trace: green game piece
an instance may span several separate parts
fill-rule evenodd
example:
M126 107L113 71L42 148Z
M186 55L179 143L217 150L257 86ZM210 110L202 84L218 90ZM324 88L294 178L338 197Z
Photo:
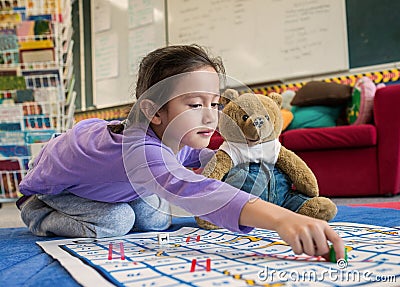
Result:
M333 245L331 245L330 248L329 254L330 262L337 263L335 250L334 249ZM345 247L345 257L344 259L347 263L348 261L348 259L347 250Z

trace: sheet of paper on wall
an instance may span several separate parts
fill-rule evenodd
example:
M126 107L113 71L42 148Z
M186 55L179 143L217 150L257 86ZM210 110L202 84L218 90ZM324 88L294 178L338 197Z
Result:
M135 0L129 0L128 17L129 23L128 28L129 26L129 29L140 27L140 26L152 24L154 20L153 15L154 10L153 6L153 1L151 0L139 0L133 1Z
M95 62L96 80L108 79L109 78L117 77L118 75L119 66L118 37L116 33L108 33L106 34L100 34L96 35L95 44Z
M92 3L94 3L94 27L95 33L108 30L111 29L111 5L108 1L102 0L98 0Z
M155 28L151 25L147 26L143 26L129 31L129 38L128 47L129 51L128 55L129 59L129 69L130 75L136 75L141 58L151 51L157 48Z

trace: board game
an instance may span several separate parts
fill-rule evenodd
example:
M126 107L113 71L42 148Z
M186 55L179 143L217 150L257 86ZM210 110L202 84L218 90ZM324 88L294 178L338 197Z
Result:
M323 258L294 254L286 243L282 241L276 232L266 230L256 229L247 234L234 233L224 229L210 231L196 228L185 227L173 232L136 233L117 238L97 239L71 239L37 242L44 250L62 264L77 282L85 286L258 286L400 286L400 229L352 223L331 223L331 225L344 239L349 261L327 262Z

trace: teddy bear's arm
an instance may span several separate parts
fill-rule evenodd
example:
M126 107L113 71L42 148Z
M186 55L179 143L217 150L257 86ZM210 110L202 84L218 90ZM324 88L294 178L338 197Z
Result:
M204 169L202 173L204 176L215 179L222 180L223 176L233 167L233 163L229 155L225 152L221 150L220 150L216 152L216 153L207 164Z
M319 194L318 184L315 176L311 170L302 159L293 152L289 150L282 146L280 151L276 165L279 168L286 174L289 176L293 183L296 187L298 191L308 196L313 197L318 196Z
M224 176L232 167L233 163L229 155L225 152L219 149L216 153L207 164L204 169L202 173L205 177L221 180ZM196 221L199 227L205 229L209 230L214 229L218 229L221 228L207 221L202 219L199 217L195 216Z

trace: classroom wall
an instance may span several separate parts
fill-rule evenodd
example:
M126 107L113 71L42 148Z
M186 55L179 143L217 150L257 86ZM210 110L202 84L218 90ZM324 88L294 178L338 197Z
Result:
M106 3L110 5L110 13L105 15L110 15L110 24L107 30L95 30L104 25L104 18L94 17L92 8L92 21L93 65L93 105L100 107L112 106L131 102L133 98L132 92L136 78L135 72L137 64L142 56L153 49L169 44L174 44L170 40L173 33L170 29L177 29L170 25L172 17L177 15L176 11L170 11L171 7L180 8L179 4L195 3L204 14L204 6L208 3L231 3L242 9L240 4L250 5L256 3L263 5L270 1L250 0L199 1L189 0L92 0L92 7L94 2L102 4ZM383 64L387 67L396 69L400 60L400 24L395 15L400 9L400 1L383 0L379 1L371 0L345 0L345 31L341 35L347 47L347 65L343 71L311 70L298 74L294 71L288 78L282 77L283 81L298 81L305 78L313 78L330 77L343 73L348 74L355 69L364 68L368 70L370 66ZM262 27L264 20L271 17L271 13L266 12L262 19L258 21L260 27L255 31L251 30L245 37L236 34L232 42L232 48L241 47L238 43L245 41L255 45L262 45L260 39L267 39L272 42L274 38L264 34L267 30ZM245 84L258 85L267 84L273 78L263 78L251 79ZM245 18L239 21L253 21L247 13ZM288 2L302 3L298 0L285 0L286 6ZM203 34L213 34L212 30L208 29ZM324 61L317 61L320 66L325 65ZM328 1L337 4L343 0ZM324 38L329 40L329 34L323 34ZM228 11L217 10L222 15ZM257 5L250 9L260 10ZM114 61L105 61L112 56ZM268 48L265 44L265 53L268 53ZM273 26L278 31L283 28ZM305 1L309 3L323 1ZM247 65L241 69L250 69ZM321 26L326 19L321 19ZM299 63L298 70L303 69ZM275 0L271 2L279 2L283 0ZM117 42L113 48L113 41ZM205 29L207 25L200 26ZM340 49L340 55L344 55ZM104 67L101 71L98 67ZM229 27L224 28L227 32Z

